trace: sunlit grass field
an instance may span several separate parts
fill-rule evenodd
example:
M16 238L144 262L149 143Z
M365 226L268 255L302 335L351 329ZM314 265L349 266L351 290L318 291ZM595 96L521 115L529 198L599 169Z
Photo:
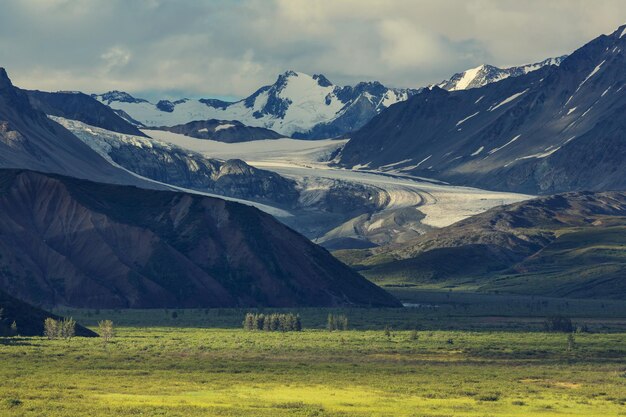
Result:
M0 339L0 416L11 416L326 416L626 416L626 333L575 333L573 347L565 334L505 330L491 331L391 330L389 334L382 330L329 331L318 329L287 333L192 327L120 327L114 341L105 347L100 339L75 338L69 341L34 338ZM186 310L181 316L193 314Z

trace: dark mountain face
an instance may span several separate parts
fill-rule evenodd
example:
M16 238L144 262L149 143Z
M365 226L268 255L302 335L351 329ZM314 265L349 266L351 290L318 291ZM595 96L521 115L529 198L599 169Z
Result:
M463 288L481 291L498 291L549 296L615 298L624 299L626 295L626 253L626 194L618 192L577 192L544 197L493 209L441 229L435 230L405 244L372 249L358 257L358 266L365 275L376 280L416 285L437 286L444 288Z
M277 139L285 136L269 129L247 126L238 121L230 121L211 119L210 120L194 121L185 124L168 127L161 127L160 129L200 139L211 140L228 143L234 143L259 140Z
M117 90L115 90L99 95L100 96L93 94L91 95L93 98L100 97L102 101L107 104L110 104L115 101L119 102L132 103L147 103L147 100L136 98L126 92L122 92Z
M31 103L34 108L47 114L73 120L77 120L90 125L116 132L121 133L139 136L146 136L137 127L125 120L110 108L92 97L82 93L72 92L59 92L53 93L38 91L26 91Z
M4 69L0 68L0 168L23 168L113 183L142 184L142 181L119 169L114 167L63 127L49 119L45 114L32 106L25 92L13 86ZM143 184L150 188L151 184Z
M626 134L626 96L623 89L626 82L626 36L622 36L624 25L611 35L601 36L573 53L558 66L548 66L525 75L506 79L480 88L450 92L434 87L388 109L354 134L341 155L341 165L348 166L369 163L369 167L378 167L402 161L393 167L403 172L484 188L532 193L549 193L582 189L601 190L626 188L626 146L623 139Z
M195 195L102 184L26 171L5 170L0 173L0 268L0 288L23 300L45 305L63 305L88 308L125 307L143 308L170 307L298 306L343 306L348 305L399 306L395 299L351 270L324 250L262 212L248 206Z
M53 314L32 306L11 296L5 292L0 290L0 336L7 335L12 335L11 325L15 322L17 329L17 334L21 336L42 336L44 331L44 320L47 318L52 318L59 321L61 318ZM82 326L77 324L75 328L75 332L77 336L86 337L94 337L98 336L96 333Z

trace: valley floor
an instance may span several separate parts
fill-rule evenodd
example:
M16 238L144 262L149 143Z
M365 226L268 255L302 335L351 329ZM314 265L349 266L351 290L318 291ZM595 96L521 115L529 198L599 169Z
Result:
M0 338L0 415L7 416L225 416L626 416L626 311L623 301L592 301L435 293L397 293L416 307L400 309L300 309L305 331L284 333L241 330L244 309L178 310L57 310L93 327L99 320L110 318L120 326L115 339L106 347L99 339L76 338L67 341L30 337ZM566 334L541 332L542 319L556 312L579 313L573 322L588 325L592 333L576 333L571 341ZM352 330L330 332L323 329L327 313L347 314ZM423 296L432 303L421 304Z
M120 328L116 340L105 349L99 339L76 338L70 341L50 341L39 338L21 338L0 344L0 393L0 414L6 416L110 416L114 415L191 416L554 416L618 416L626 413L626 373L623 362L626 334L576 334L576 347L568 351L566 334L492 332L484 333L437 331L392 331L388 338L383 331L358 331L332 332L317 330L294 333L275 333L189 328Z

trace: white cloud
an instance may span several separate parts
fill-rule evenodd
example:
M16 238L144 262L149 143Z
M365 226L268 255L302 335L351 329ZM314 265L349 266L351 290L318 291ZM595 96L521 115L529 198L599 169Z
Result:
M6 67L16 84L28 88L100 91L116 88L134 91L159 90L177 90L189 93L246 96L260 86L274 81L279 72L290 69L327 75L331 81L342 84L366 80L378 80L393 86L417 87L446 78L454 73L485 62L497 65L515 65L568 53L602 33L612 31L626 20L626 2L619 0L514 0L237 0L128 1L124 0L4 0L0 17L0 65Z
M113 46L104 52L100 57L103 61L105 72L110 72L113 70L119 69L125 67L130 61L132 56L130 51L123 47L119 46Z

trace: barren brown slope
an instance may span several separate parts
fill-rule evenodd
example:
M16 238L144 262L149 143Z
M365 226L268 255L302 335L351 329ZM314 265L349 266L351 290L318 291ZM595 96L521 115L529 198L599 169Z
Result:
M241 306L399 306L394 298L331 256L328 252L255 208L217 199L175 192L146 190L131 187L99 184L75 179L26 171L0 170L0 288L22 299L39 304L84 307L198 307Z

